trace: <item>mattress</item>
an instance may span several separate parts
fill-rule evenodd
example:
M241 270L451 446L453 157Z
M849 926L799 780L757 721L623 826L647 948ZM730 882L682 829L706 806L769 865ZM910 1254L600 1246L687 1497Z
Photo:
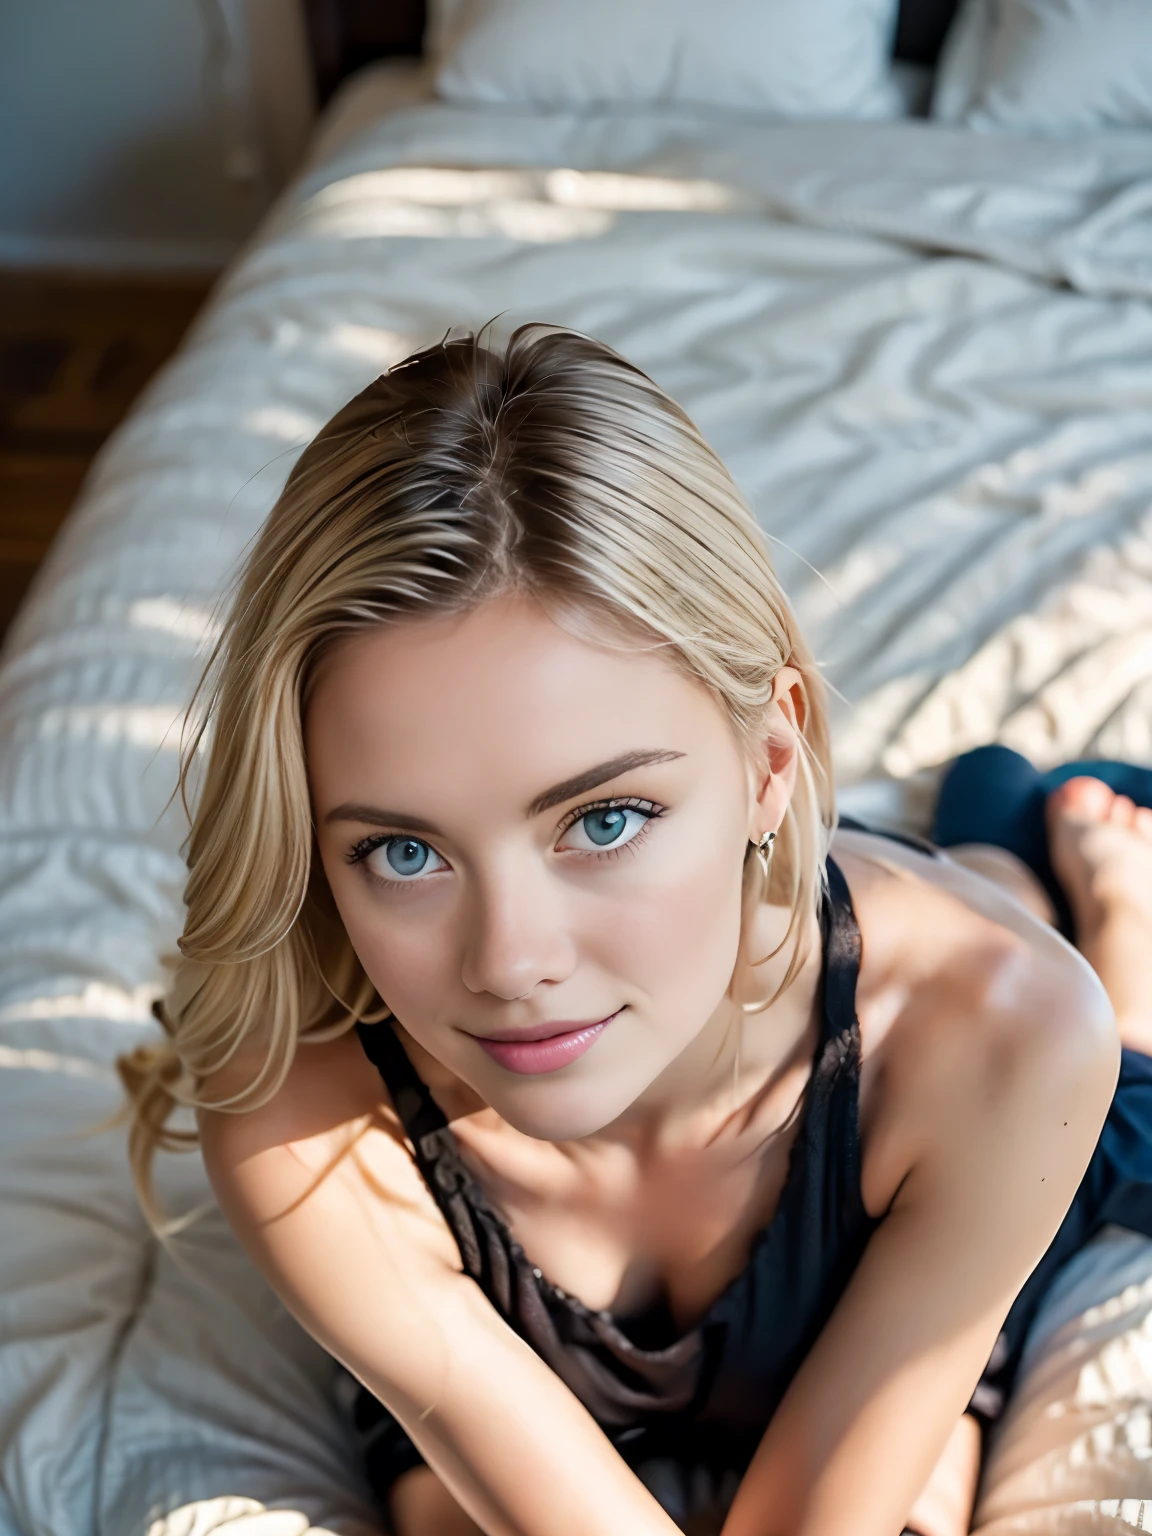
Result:
M1122 134L1064 142L1014 141L918 122L800 125L651 111L592 117L444 107L409 77L378 95L378 76L326 123L308 165L224 279L182 348L105 449L3 648L0 682L0 1536L192 1536L226 1527L233 1536L361 1535L379 1529L356 1465L331 1363L299 1330L240 1253L214 1207L198 1157L162 1157L158 1184L170 1209L203 1212L185 1234L162 1246L147 1232L130 1191L122 1130L89 1131L119 1101L111 1059L146 1036L181 920L183 814L173 799L180 721L241 557L305 442L338 406L390 364L454 326L543 319L572 325L612 342L683 403L727 461L774 544L779 568L833 688L838 783L844 809L897 827L924 828L942 764L971 745L1000 739L1044 765L1097 753L1152 761L1152 137Z

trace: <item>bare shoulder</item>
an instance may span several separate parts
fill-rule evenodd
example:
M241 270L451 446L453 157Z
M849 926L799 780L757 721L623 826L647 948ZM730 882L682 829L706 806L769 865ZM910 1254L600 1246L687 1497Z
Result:
M1000 1119L1023 1116L1039 1133L1046 1122L1073 1129L1080 1123L1092 1145L1108 1107L1118 1068L1118 1043L1112 1010L1103 987L1086 961L1054 932L990 882L943 857L936 858L870 833L839 832L833 852L848 882L863 940L858 999L863 1059L861 1107L865 1144L865 1197L870 1209L885 1209L915 1160L949 1138L959 1145Z
M211 1183L230 1224L248 1248L263 1247L261 1233L308 1208L324 1219L337 1209L359 1212L358 1225L387 1209L390 1224L398 1213L407 1213L406 1244L414 1242L431 1256L459 1269L459 1254L413 1159L412 1152L386 1087L353 1032L328 1042L300 1043L283 1084L266 1103L247 1110L199 1110L197 1117L203 1154ZM255 1043L202 1086L205 1098L222 1098L247 1088L262 1065L262 1050Z
M399 1123L386 1087L352 1031L336 1039L319 1043L299 1042L283 1084L265 1103L243 1109L244 1098L266 1066L269 1045L263 1037L246 1040L228 1062L201 1084L201 1097L209 1102L236 1100L235 1107L200 1111L201 1128L214 1141L224 1137L234 1150L257 1150L265 1144L307 1142L340 1134L342 1129L370 1114L398 1128Z

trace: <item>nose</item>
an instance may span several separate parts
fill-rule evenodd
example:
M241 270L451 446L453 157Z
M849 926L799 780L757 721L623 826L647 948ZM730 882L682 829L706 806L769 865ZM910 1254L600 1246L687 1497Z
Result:
M485 993L509 1001L527 997L538 985L566 980L575 968L576 954L562 893L553 886L545 873L512 859L475 882L468 906L461 970L463 983L473 994Z

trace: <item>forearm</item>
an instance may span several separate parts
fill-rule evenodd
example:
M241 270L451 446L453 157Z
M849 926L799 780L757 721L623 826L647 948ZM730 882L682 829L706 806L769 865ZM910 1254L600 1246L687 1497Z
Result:
M569 1463L569 1477L558 1477L554 1468L542 1468L528 1449L522 1456L510 1486L507 1468L476 1467L461 1459L429 1453L437 1468L420 1479L413 1473L409 1487L399 1490L393 1506L398 1536L536 1536L603 1536L607 1532L627 1532L629 1536L680 1536L679 1529L629 1468L620 1479L578 1454Z
M914 1505L903 1536L968 1536L979 1475L982 1445L979 1425L967 1414L959 1422L925 1488ZM396 1536L486 1536L481 1527L464 1510L429 1467L418 1467L401 1477L394 1488L390 1505L391 1525Z
M406 1430L447 1494L486 1536L605 1536L606 1532L627 1532L629 1536L679 1536L679 1529L612 1444L585 1407L529 1347L496 1324L481 1293L465 1289L440 1312L447 1339L468 1337L468 1351L448 1349L445 1374L425 1370L421 1401L404 1401L404 1395L374 1387ZM475 1310L474 1325L465 1330L452 1315L457 1306ZM415 1528L410 1536L427 1536Z
M836 1421L835 1410L847 1390L836 1379L835 1365L848 1355L837 1318L833 1319L774 1417L734 1499L722 1536L836 1536L848 1529L856 1536L893 1536L907 1525L924 1536L954 1536L967 1531L965 1508L974 1492L980 1447L976 1424L964 1420L964 1409L994 1337L993 1324L983 1325L977 1338L959 1336L897 1363L884 1360L884 1351L894 1343L892 1325L851 1330L862 1343L844 1376L851 1385L861 1383L868 1407L845 1423ZM839 1385L840 1399L828 1389Z
M901 1536L968 1536L977 1488L980 1462L980 1431L974 1421L966 1417L961 1420L926 1485L913 1504ZM738 1527L730 1520L724 1529L724 1536L743 1536L752 1529L760 1536L804 1536L815 1527L805 1517L781 1519L773 1510L773 1500L761 1491L755 1502L764 1515L761 1521L750 1515L747 1506L741 1511ZM847 1498L841 1528L851 1528L857 1523L854 1511L855 1499ZM819 1520L816 1527L820 1532L841 1527L841 1521L832 1526ZM865 1491L861 1488L861 1502L868 1500Z

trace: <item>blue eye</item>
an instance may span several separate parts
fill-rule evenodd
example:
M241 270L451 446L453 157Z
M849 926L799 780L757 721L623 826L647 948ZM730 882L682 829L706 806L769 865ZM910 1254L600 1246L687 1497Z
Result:
M419 877L432 874L444 867L444 862L431 846L422 840L408 836L394 836L383 840L365 850L361 856L370 871L379 879L396 883L412 883Z
M658 812L656 808L644 809L626 805L606 805L592 808L581 815L564 831L562 845L587 852L619 848L632 841Z
M431 851L427 845L416 839L406 838L390 840L385 846L385 854L388 864L395 873L402 875L412 875L420 873L428 862L428 858Z
M599 846L607 846L618 840L628 825L628 812L617 807L592 812L581 819L583 828L590 840Z

